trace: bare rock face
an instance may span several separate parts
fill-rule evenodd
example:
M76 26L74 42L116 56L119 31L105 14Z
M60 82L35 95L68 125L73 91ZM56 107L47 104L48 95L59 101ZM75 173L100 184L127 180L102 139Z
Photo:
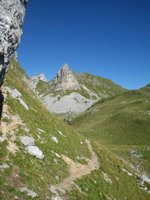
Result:
M44 73L41 73L35 76L32 76L30 79L30 83L29 83L31 88L32 88L34 91L40 81L42 81L46 83L47 82L48 82L47 78L45 77Z
M57 72L56 82L56 86L55 91L64 90L76 90L80 89L80 86L73 73L69 68L69 67L66 63L65 66L64 64L58 73Z
M29 0L0 0L0 87L3 83L3 79L4 79L5 72L7 69L12 58L14 57L15 53L16 50L20 42L20 38L22 34L22 27L24 19L27 2Z

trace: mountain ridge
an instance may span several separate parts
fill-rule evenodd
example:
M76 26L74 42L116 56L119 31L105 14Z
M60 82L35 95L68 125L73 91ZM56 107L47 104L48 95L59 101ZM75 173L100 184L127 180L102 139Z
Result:
M55 78L54 78L46 83L42 81L38 80L34 89L37 93L46 107L51 112L62 115L67 113L78 114L82 112L83 112L97 101L103 98L114 95L125 90L125 89L114 83L111 80L89 74L87 73L79 74L71 70L67 64L64 64L58 72ZM32 78L31 81L31 86L32 84Z

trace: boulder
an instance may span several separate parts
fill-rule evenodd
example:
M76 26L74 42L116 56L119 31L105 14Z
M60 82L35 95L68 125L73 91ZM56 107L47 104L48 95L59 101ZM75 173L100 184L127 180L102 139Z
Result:
M44 157L43 153L38 147L34 146L27 146L26 149L29 154L34 156L39 159L43 159Z
M34 138L32 137L25 136L21 136L20 139L21 143L25 145L26 146L33 146L34 144Z
M38 196L38 194L31 190L26 187L22 187L21 189L20 187L20 192L27 193L27 195L31 197L32 198L34 198Z

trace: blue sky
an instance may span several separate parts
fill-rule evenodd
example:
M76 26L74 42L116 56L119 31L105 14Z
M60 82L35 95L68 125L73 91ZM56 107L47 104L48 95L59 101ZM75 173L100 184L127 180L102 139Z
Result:
M132 89L141 87L150 82L150 0L43 0L29 0L24 27L22 41L18 50L18 59L20 63L30 76L43 72L44 72L48 79L52 79L56 74L59 69L64 63L68 63L72 70L82 73L82 72L86 72L108 78L126 88Z

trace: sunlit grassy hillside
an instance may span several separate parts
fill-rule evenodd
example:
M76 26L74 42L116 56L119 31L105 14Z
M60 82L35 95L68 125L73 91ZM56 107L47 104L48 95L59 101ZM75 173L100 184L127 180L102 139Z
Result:
M85 136L107 146L118 155L130 161L142 170L150 173L150 153L149 149L150 141L150 90L148 86L140 90L134 91L128 91L110 98L102 100L97 103L89 109L84 113L79 116L72 121L72 125ZM133 151L137 151L134 153L140 155L140 158L136 158L136 155L131 155Z
M16 122L16 126L15 130L10 130L7 134L7 140L0 143L0 165L6 164L10 167L2 172L1 171L0 184L0 189L2 192L0 199L15 199L15 195L20 199L31 199L24 194L19 192L19 188L25 186L38 193L40 199L44 199L51 194L49 189L50 185L60 182L69 173L67 165L61 158L61 153L72 159L85 164L85 158L89 156L89 151L85 143L85 138L77 133L77 132L49 113L44 107L35 95L33 91L29 90L23 79L26 75L22 68L18 65L17 61L13 61L11 68L6 77L6 81L4 87L8 87L12 89L17 89L22 95L22 99L28 106L30 110L27 110L21 105L17 98L12 98L7 91L7 97L4 104L8 106L9 113L6 117L4 111L3 121L7 127L11 122L11 116L15 116L18 115L22 123L20 124ZM24 146L20 141L20 136L25 136L34 137L36 146L43 152L44 158L41 160L27 153ZM12 139L12 134L14 138L13 143L17 148L16 153L12 153L11 150L8 150L9 143ZM39 131L40 128L42 132Z

